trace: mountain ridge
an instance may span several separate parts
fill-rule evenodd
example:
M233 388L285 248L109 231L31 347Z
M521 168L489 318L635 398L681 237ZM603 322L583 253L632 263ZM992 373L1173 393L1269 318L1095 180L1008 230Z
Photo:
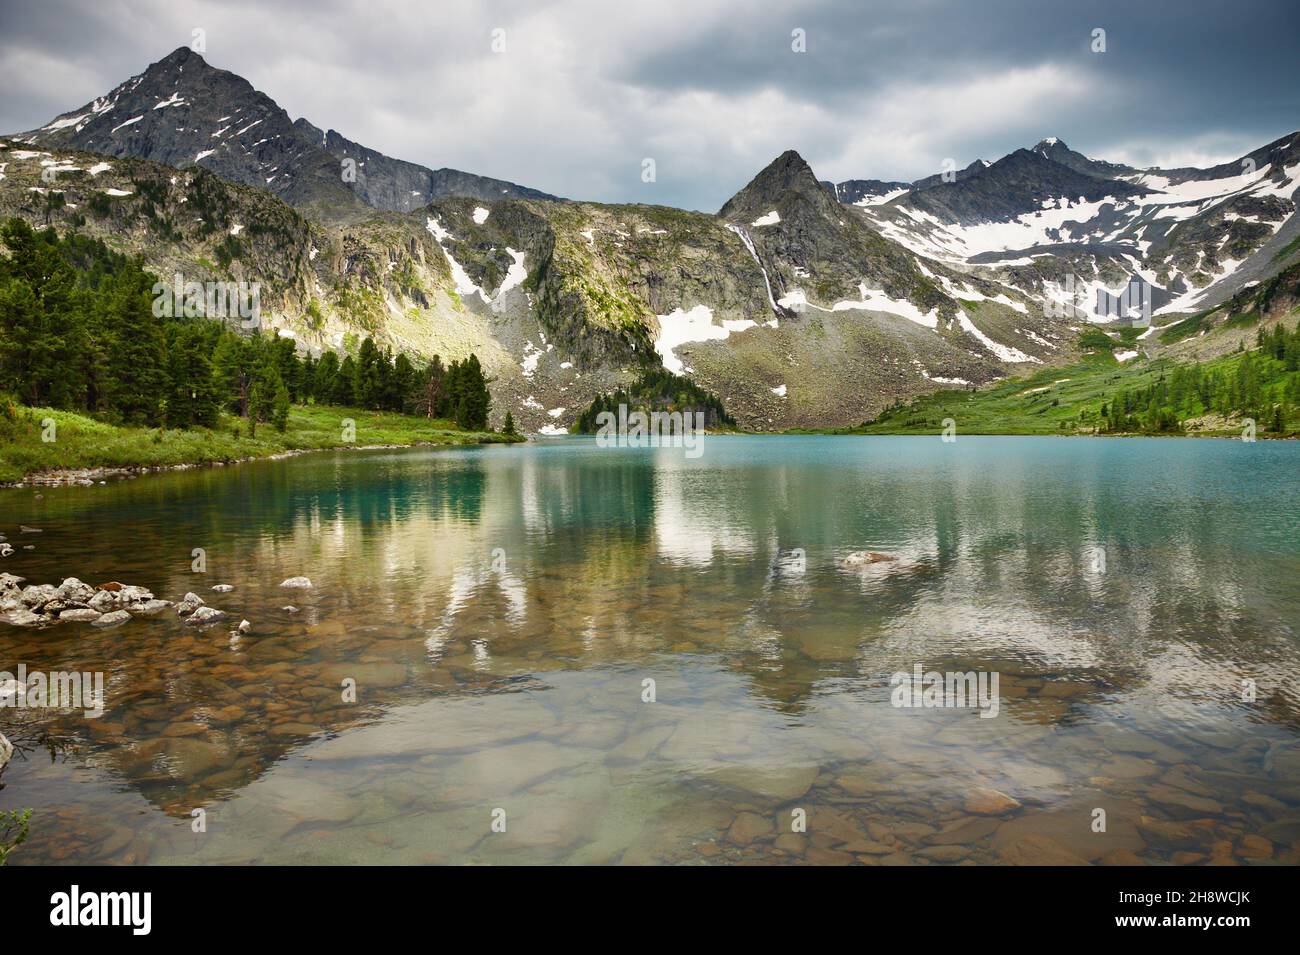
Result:
M371 210L406 212L444 194L486 199L508 196L553 199L557 197L517 184L447 168L436 170L391 157L353 142L333 130L322 130L305 118L291 119L286 111L242 76L213 66L189 47L180 47L103 96L58 116L41 128L10 137L33 147L89 150L116 157L135 156L182 168L201 165L232 181L267 189L298 207L311 209L322 218L358 220Z
M365 335L412 354L450 359L475 351L492 377L495 406L531 430L559 430L598 393L611 391L653 366L689 376L721 398L744 426L759 429L853 424L868 419L891 402L940 387L972 388L1034 365L1056 366L1072 359L1080 320L1111 321L1116 292L1135 274L1159 282L1157 308L1188 306L1228 274L1242 281L1294 260L1293 143L1280 139L1251 153L1265 160L1257 181L1224 183L1203 171L1164 176L1089 159L1053 137L997 160L910 184L854 179L850 188L823 182L797 150L785 150L711 214L665 207L561 200L498 180L396 160L287 113L241 78L215 69L181 49L87 106L64 114L21 142L0 143L0 211L63 230L84 229L145 258L158 273L266 281L270 333L295 338L300 349L349 351ZM233 112L178 113L211 85L234 96ZM1058 308L1073 277L1097 300L1095 309ZM195 159L195 129L223 144ZM338 175L345 160L355 163L354 183ZM92 141L88 152L63 143L79 137ZM132 154L164 155L179 166Z

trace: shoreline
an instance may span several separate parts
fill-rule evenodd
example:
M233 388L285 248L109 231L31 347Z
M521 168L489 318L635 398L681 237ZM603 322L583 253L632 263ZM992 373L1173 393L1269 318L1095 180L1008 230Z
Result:
M450 442L432 441L419 441L408 443L388 443L363 445L347 444L326 447L289 449L262 455L252 455L226 460L187 462L172 464L109 466L85 468L64 468L31 472L18 481L0 482L0 490L33 487L57 487L90 486L110 480L126 480L159 473L231 466L247 463L281 460L314 453L333 451L353 451L396 450L426 447L458 447L524 443L529 440L525 435L511 440L502 434L501 440L479 440ZM474 431L465 434L480 434Z

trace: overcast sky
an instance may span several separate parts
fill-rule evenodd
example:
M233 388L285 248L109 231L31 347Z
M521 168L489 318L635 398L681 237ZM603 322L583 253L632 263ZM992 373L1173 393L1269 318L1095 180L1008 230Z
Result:
M946 157L963 166L1054 135L1091 156L1138 165L1206 165L1230 159L1300 127L1300 4L1293 0L1054 2L1050 0L935 0L784 2L777 0L456 0L304 0L197 2L186 0L0 0L0 132L28 130L96 97L205 30L207 62L241 74L290 113L398 158L495 176L573 198L660 203L713 211L787 147L798 149L823 179L872 178L909 180L940 171ZM642 160L655 159L657 181L642 182ZM1096 29L1105 29L1105 52L1092 52ZM792 50L794 30L804 31L806 53ZM493 30L504 30L504 51L493 51Z

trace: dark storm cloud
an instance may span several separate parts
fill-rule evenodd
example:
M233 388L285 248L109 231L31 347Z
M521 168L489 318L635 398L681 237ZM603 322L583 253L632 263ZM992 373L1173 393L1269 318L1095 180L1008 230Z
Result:
M1140 164L1200 164L1229 159L1300 126L1300 85L1294 73L1300 6L1290 0L1168 3L949 2L776 2L669 0L643 5L570 0L536 3L297 2L20 3L0 0L4 29L0 33L0 130L30 129L95 97L206 29L208 62L243 75L291 112L400 158L499 176L564 195L614 201L645 201L713 210L785 147L798 148L823 178L915 178L938 170L944 159L993 158L1052 134L1095 156ZM657 182L641 182L642 159L656 160ZM1094 28L1106 30L1106 53L1090 51ZM792 52L791 30L805 30L807 53ZM505 30L505 53L491 52L492 30Z

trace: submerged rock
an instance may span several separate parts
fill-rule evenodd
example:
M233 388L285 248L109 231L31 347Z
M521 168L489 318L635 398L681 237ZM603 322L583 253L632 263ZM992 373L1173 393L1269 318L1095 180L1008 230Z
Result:
M1001 815L1021 808L1021 803L1001 791L989 788L977 788L968 793L965 799L964 808L968 812L980 815Z
M894 555L871 551L859 551L848 554L840 563L845 566L859 566L883 562L888 562L898 560Z
M225 593L233 591L234 589L233 585L225 584L217 584L212 587L212 591L220 593Z
M286 579L279 586L283 588L292 588L311 589L313 585L309 578L302 576L297 576Z
M772 835L774 831L774 826L771 820L754 812L745 811L739 813L727 831L727 839L736 845L747 846L757 839Z
M107 628L120 625L127 622L131 619L131 614L125 610L117 610L105 614L92 622L92 626L103 628Z

